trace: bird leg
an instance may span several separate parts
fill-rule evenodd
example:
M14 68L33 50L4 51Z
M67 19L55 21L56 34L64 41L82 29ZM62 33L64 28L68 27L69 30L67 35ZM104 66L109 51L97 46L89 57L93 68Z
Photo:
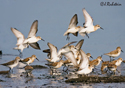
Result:
M120 72L120 70L119 72L117 68L116 70L119 74Z
M85 32L86 36L89 38L88 34Z
M20 54L19 55L21 59L23 56L22 52L19 50L18 50Z
M69 40L70 38L68 33L66 40L70 41Z

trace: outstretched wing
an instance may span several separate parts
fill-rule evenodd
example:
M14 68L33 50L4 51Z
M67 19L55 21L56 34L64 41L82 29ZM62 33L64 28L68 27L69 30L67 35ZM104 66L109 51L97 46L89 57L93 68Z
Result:
M25 38L23 34L15 28L12 28L11 26L11 30L17 38L17 44L15 45L19 45L22 44Z
M36 34L38 30L38 20L36 20L32 23L28 36L28 38L34 36L36 36Z
M81 56L81 60L79 64L79 68L82 69L86 68L89 64L89 60L87 56L83 50L81 48L80 52Z
M85 9L85 8L81 11L83 11L84 19L85 17L85 22L84 26L87 27L91 25L93 25L93 19L92 18Z
M71 61L74 65L74 66L78 66L76 59L74 56L73 52L71 51L69 52L64 54L65 57Z
M41 50L39 45L36 41L36 43L32 43L28 44L33 48L36 49Z
M84 41L84 39L81 39L77 44L75 47L77 50L80 50Z
M75 14L70 21L70 23L68 29L73 27L77 27L75 26L79 23L78 22L77 14Z
M50 43L46 44L48 45L50 49L51 57L52 59L56 59L57 55L57 47Z

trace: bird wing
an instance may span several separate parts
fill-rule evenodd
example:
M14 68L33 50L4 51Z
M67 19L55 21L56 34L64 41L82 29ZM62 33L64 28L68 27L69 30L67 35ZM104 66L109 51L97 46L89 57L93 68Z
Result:
M36 36L36 34L38 30L38 20L36 20L32 23L28 36L28 38L34 36Z
M6 66L9 64L10 65L14 64L15 60L11 60L13 61L10 61L6 63L1 64L1 65Z
M80 50L84 41L84 39L81 39L77 44L75 47L77 50Z
M13 33L17 38L17 45L22 44L25 38L23 34L15 28L12 28L11 26L11 30Z
M27 62L31 59L29 59L30 57L26 58L25 59L20 61L21 62Z
M80 49L81 59L81 60L79 64L79 68L81 69L85 69L84 68L89 65L89 59L85 53L82 49Z
M85 9L84 7L82 11L83 11L84 19L85 17L85 22L84 26L87 27L91 25L93 25L93 19L92 18Z
M35 43L31 43L29 44L32 48L40 50L40 47L38 43L36 41Z
M53 59L57 59L54 57L57 57L57 47L50 43L46 44L49 46L51 54L50 57Z
M78 66L77 62L72 51L69 52L64 54L65 57L71 61L74 65L74 66Z
M70 21L70 23L68 29L72 28L73 27L77 27L75 26L79 23L78 22L77 14L75 14Z
M78 41L74 41L72 42L71 42L62 47L63 48L64 48L70 45L71 44L76 43Z

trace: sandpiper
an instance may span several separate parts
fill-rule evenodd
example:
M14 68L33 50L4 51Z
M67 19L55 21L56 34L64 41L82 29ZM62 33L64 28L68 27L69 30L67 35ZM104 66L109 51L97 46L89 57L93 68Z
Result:
M28 57L22 60L19 61L23 63L27 65L28 65L34 62L35 58L36 59L39 61L36 56L37 55L33 55L30 57Z
M108 67L108 71L112 71L114 75L116 72L116 70L119 74L120 73L117 69L117 66L114 64L108 64L107 69Z
M31 66L27 66L26 65L25 70L27 74L27 76L31 76L31 71L32 73L33 67Z
M58 69L59 68L63 65L64 61L62 60L58 61L60 62L54 62L46 64L45 65L49 66L52 71L53 74L53 69ZM56 72L57 72L57 71L56 70Z
M64 34L65 37L67 34L67 39L65 40L69 40L70 39L69 34L71 33L75 36L79 35L78 34L78 33L80 26L77 26L78 22L77 14L75 14L70 21L70 22L69 26L67 30Z
M103 57L99 56L97 58L91 61L89 61L89 65L91 65L98 66L102 60L102 58Z
M116 50L114 50L108 53L103 54L106 55L108 55L110 57L110 61L111 61L111 57L113 57L114 58L119 56L121 52L123 52L121 49L121 47L117 47Z
M47 61L52 62L56 62L60 60L62 58L58 57L57 51L57 47L50 43L47 43L48 47L49 45L50 51L50 59L46 59Z
M103 29L102 26L101 28L99 24L98 26L98 24L94 26L93 23L93 19L92 18L85 9L84 7L82 11L83 11L83 14L85 19L85 23L83 24L84 26L79 29L79 34L84 37L86 34L88 38L89 38L88 34L95 31L100 28Z
M13 68L17 66L20 60L20 57L17 56L15 59L15 60L10 61L6 63L0 64L1 65L8 67L9 67L9 71L12 71L13 73Z
M84 74L85 75L91 73L94 67L93 65L90 65L88 66L83 69L80 69L75 73L80 74Z
M23 50L24 49L28 47L30 45L28 44L23 44L23 42L25 38L23 34L15 28L12 28L11 26L11 30L17 38L17 44L16 45L18 46L12 49L16 49L20 52L20 56L22 54Z
M25 43L29 44L33 43L37 43L37 41L41 40L45 41L39 36L36 37L36 34L38 30L38 20L35 20L32 24L30 30L29 35L28 33L28 38L25 39L23 43L25 44Z

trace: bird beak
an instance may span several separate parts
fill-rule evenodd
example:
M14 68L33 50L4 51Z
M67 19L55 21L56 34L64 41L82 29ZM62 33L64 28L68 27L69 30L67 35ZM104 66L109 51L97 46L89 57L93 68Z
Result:
M39 61L37 57L36 59Z
M93 59L93 57L91 55L90 57Z
M104 30L101 26L100 29Z
M123 52L123 50L120 51Z
M45 41L45 40L41 38L41 40Z

